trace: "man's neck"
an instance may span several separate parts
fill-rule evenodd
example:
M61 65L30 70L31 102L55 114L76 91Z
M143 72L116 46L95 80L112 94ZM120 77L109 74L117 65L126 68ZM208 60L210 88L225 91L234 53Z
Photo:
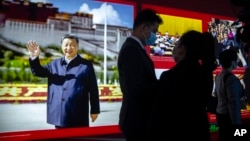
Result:
M75 58L76 58L77 55L73 56L75 57L68 58L65 56L65 61L68 63L74 59Z

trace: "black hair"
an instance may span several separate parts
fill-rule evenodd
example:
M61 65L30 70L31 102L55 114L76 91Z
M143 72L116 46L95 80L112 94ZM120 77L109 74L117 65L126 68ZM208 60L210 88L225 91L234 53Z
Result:
M213 37L213 35L211 33L207 32L203 32L202 35L202 47L203 47L201 51L201 56L202 54L201 59L204 67L209 70L212 71L216 69L218 65L216 59L215 50L217 43L217 39Z
M232 61L237 61L237 53L236 51L231 49L227 49L227 50L222 51L219 56L219 61L222 67L225 68L229 68L231 65Z
M61 38L61 44L65 38L73 39L76 40L77 43L79 43L79 41L78 37L74 34L66 33L68 34L64 34Z
M146 24L151 25L155 23L156 22L160 24L164 23L163 22L163 20L161 18L157 13L157 12L151 9L147 8L148 9L143 9L143 10L139 12L135 18L133 28L134 29L140 25L142 24Z
M198 61L202 60L201 61L202 66L208 70L209 71L213 71L217 66L215 54L215 40L212 35L211 33L206 32L202 33L198 31L193 30L189 30L182 35L179 41L180 45L185 47L184 48L186 53L185 54L185 59L189 60Z
M198 61L201 57L201 53L200 55L201 50L201 46L200 42L201 38L201 33L197 31L193 30L192 30L185 32L181 37L179 40L179 44L180 46L184 46L185 51L186 53L186 57L184 58L191 60L189 59L196 60Z

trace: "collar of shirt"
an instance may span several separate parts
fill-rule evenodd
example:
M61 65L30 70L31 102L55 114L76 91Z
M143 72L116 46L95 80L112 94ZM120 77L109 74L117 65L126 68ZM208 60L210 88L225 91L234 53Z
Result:
M76 58L77 55L75 56L71 59L67 59L66 57L64 58L66 63L69 64L71 60L72 61L75 57Z
M141 41L136 37L135 36L131 36L129 37L137 41L141 46L145 51L145 48Z

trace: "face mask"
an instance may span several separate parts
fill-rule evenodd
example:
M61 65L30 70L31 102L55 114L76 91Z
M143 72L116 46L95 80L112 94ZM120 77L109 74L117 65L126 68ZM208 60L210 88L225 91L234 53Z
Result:
M146 45L154 45L157 38L155 33L151 32L150 36L146 41Z

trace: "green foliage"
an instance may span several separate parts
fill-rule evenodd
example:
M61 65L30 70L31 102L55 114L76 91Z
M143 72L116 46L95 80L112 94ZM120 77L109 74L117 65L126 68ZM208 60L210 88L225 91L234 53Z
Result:
M12 82L16 79L17 75L13 69L7 68L6 71L3 72L3 81L7 83Z
M4 54L4 58L5 60L9 60L14 58L14 53L11 51L5 51Z
M104 78L104 76L103 72L98 72L96 76L98 76L96 77L100 79L100 82L103 82Z
M118 81L119 77L118 69L117 66L113 66L112 68L113 72L113 74L111 78L111 83L114 83Z
M4 70L2 74L3 82L7 82L5 83L10 82L10 77L8 75L8 70L5 71Z

